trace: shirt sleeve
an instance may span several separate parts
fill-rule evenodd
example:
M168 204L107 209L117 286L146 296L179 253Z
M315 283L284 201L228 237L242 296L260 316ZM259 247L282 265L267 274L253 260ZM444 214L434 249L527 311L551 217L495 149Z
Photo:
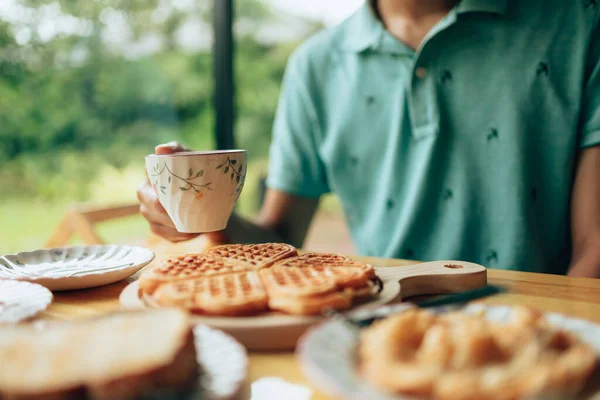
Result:
M303 197L316 197L329 192L324 165L319 155L318 146L320 136L320 130L315 107L310 95L308 73L301 72L300 64L306 54L294 54L290 59L284 76L281 93L273 127L273 137L269 153L269 165L267 181L267 187Z
M588 147L600 145L600 40L596 40L600 37L600 22L597 17L595 27L592 31L590 47L588 55L582 114L582 128L581 147ZM600 17L600 10L596 15Z

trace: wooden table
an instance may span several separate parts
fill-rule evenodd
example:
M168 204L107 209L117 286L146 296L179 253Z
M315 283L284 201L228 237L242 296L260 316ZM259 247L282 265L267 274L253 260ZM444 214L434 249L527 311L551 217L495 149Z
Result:
M502 294L487 298L481 301L488 304L514 304L529 305L545 311L557 312L594 321L600 324L600 279L571 278L560 276L509 271L488 270L488 281L492 284L501 285L510 289L508 293ZM41 317L66 320L96 315L120 309L118 298L121 291L130 281L92 289L60 293L55 293L55 301ZM273 353L250 353L250 364L249 381L253 382L266 377L279 377L288 382L304 386L309 386L299 369L292 352L277 352ZM411 261L355 257L371 262L374 266L397 266L415 264ZM157 259L178 252L178 250L155 249ZM314 390L312 399L329 399L325 395Z

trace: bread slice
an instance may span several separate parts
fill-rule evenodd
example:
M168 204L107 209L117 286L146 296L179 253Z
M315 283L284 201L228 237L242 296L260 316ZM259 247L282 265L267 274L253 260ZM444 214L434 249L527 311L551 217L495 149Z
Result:
M183 393L193 389L198 380L198 366L192 328L186 312L170 309L120 312L96 319L65 323L51 323L41 330L29 325L0 327L0 399L22 400L49 399L129 400L153 397L156 392Z

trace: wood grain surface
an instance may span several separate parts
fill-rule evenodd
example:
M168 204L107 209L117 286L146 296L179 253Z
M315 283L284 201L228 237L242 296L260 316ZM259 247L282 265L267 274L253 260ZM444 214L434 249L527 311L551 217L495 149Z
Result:
M581 278L571 278L562 276L498 270L488 270L488 283L507 287L508 292L484 299L479 302L490 304L501 304L510 305L517 304L533 306L543 311L556 312L600 323L600 280ZM38 318L67 320L97 315L119 309L119 294L135 277L128 279L129 280L98 288L69 292L56 292L53 304ZM304 386L309 386L302 375L292 352L277 352L261 353L250 353L250 382L267 377L278 377L292 383ZM189 251L193 244L187 244L188 248L180 247L170 247L160 243L151 248L157 255L155 262L166 256ZM414 265L412 261L359 257L352 258L368 261L377 267ZM313 400L330 399L323 394L313 391ZM198 246L194 247L199 252Z

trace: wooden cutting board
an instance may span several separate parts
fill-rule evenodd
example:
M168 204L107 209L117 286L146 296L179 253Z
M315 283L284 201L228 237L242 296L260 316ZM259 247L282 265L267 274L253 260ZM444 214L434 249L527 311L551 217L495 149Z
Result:
M398 267L375 267L377 274L383 282L383 290L369 301L358 304L346 312L361 311L414 296L424 295L448 294L482 287L487 284L487 269L477 264L459 261L437 261ZM234 337L250 350L288 350L294 348L299 337L311 326L325 320L320 316L297 316L274 312L268 312L254 316L228 317L218 317L197 315L193 318L198 322L225 331ZM138 297L139 286L137 281L127 286L120 295L120 302L123 308L140 308L149 307Z

